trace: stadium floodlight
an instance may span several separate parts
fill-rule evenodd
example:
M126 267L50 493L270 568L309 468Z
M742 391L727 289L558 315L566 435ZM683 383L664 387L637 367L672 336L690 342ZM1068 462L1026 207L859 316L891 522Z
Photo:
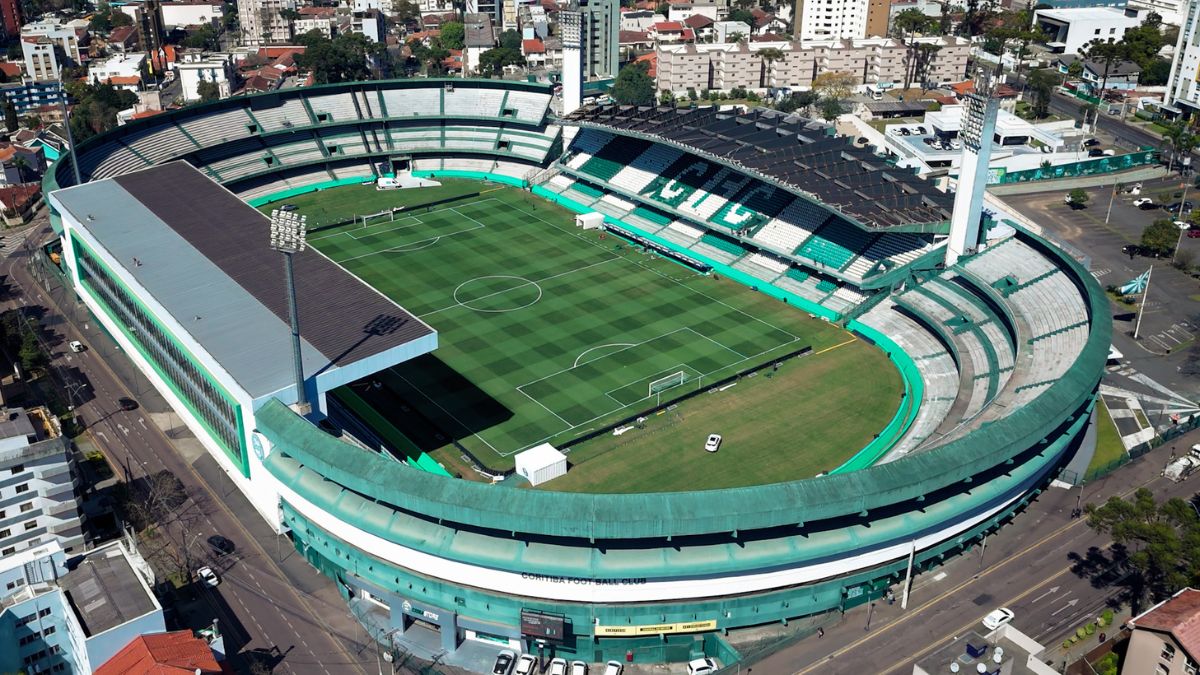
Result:
M276 209L272 211L270 222L270 248L283 254L292 338L293 358L297 392L297 407L301 415L307 415L311 410L307 397L304 378L296 291L294 277L293 255L302 252L306 247L306 216L297 215L294 211Z

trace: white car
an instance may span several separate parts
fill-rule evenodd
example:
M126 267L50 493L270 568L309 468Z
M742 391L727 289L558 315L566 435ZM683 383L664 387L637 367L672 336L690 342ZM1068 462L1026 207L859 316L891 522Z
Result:
M79 353L83 352L87 348L79 341L69 341L68 345L71 351L75 353Z
M998 628L1011 622L1016 615L1010 609L1002 607L994 610L985 617L982 621L982 625L990 631Z
M620 675L623 671L623 664L617 661L608 661L605 667L604 674L602 675Z
M196 576L205 585L215 588L220 584L220 580L216 573L207 565L196 570Z
M1176 226L1181 230L1187 231L1186 230L1190 229L1190 225L1188 222L1177 220L1173 221L1173 223Z
M710 434L707 439L704 446L705 451L712 453L716 453L719 449L723 440L721 435L717 434Z
M571 661L570 668L570 675L588 675L588 664L580 660Z
M549 670L549 675L567 675L567 661L560 657L551 660Z
M687 665L687 671L688 675L710 675L718 670L718 666L714 660L710 658L701 658L690 661Z
M514 675L531 675L537 668L537 659L529 654L521 654L517 660Z

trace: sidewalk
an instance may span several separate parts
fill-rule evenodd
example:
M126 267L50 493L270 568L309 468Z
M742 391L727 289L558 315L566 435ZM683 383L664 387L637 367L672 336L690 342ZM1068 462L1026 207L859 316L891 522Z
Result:
M1169 175L1165 166L1147 166L1122 172L1085 176L1076 178L1036 181L989 186L987 192L1000 196L1039 193L1058 191L1066 192L1072 189L1107 186L1117 183L1130 183L1153 180Z

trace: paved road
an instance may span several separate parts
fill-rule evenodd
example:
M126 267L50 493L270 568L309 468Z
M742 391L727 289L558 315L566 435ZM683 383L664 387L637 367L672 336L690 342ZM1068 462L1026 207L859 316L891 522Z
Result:
M826 630L823 638L810 637L752 666L756 672L823 675L896 674L912 672L912 664L952 638L979 627L979 621L994 607L1005 606L1015 610L1014 626L1050 647L1060 644L1066 636L1098 614L1118 591L1111 587L1093 588L1091 573L1081 570L1077 556L1096 558L1110 540L1091 531L1082 519L1071 520L1068 515L1082 496L1082 503L1103 501L1112 495L1125 495L1144 485L1160 495L1191 496L1197 486L1191 483L1173 484L1158 476L1170 450L1166 446L1152 452L1115 473L1080 490L1048 489L995 535L989 537L985 545L915 579L908 611L878 601L873 610L862 606L848 612L840 624ZM1200 441L1199 432L1178 440L1179 447ZM1055 653L1054 666L1062 666L1062 656Z
M49 311L42 323L51 334L47 340L53 352L52 368L68 385L78 412L87 424L94 440L112 462L134 479L165 469L174 473L183 483L199 514L186 536L196 559L205 557L206 538L216 533L226 537L237 545L236 561L222 574L223 584L207 595L225 635L245 654L253 650L273 653L279 664L274 672L334 675L375 672L375 650L364 647L365 641L332 584L293 551L287 541L280 542L206 453L193 451L186 457L152 420L171 420L166 406L122 358L104 359L101 352L115 348L93 325L77 326L62 319L62 293L53 294L39 287L27 270L28 247L13 251L3 265L12 290L11 305L42 307ZM122 411L116 401L122 397L133 397L142 404L138 410ZM93 347L76 355L64 347L72 339ZM172 432L172 437L183 439L182 429ZM277 563L277 544L284 561ZM131 389L125 382L138 382Z
M1126 145L1160 147L1162 143L1161 139L1157 136L1143 128L1123 123L1119 117L1106 114L1106 106L1102 105L1100 115L1096 122L1097 129L1114 138L1118 139ZM1049 108L1052 113L1074 119L1081 119L1080 106L1085 104L1080 99L1055 92L1050 102Z

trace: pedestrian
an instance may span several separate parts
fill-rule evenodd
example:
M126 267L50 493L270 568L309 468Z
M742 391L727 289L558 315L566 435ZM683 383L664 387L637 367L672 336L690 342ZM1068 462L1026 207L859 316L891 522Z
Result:
M894 603L894 595L892 591L888 589L887 594L887 601L889 605L893 605Z
M818 627L817 634L819 639L823 638L824 632L824 631L822 627Z

